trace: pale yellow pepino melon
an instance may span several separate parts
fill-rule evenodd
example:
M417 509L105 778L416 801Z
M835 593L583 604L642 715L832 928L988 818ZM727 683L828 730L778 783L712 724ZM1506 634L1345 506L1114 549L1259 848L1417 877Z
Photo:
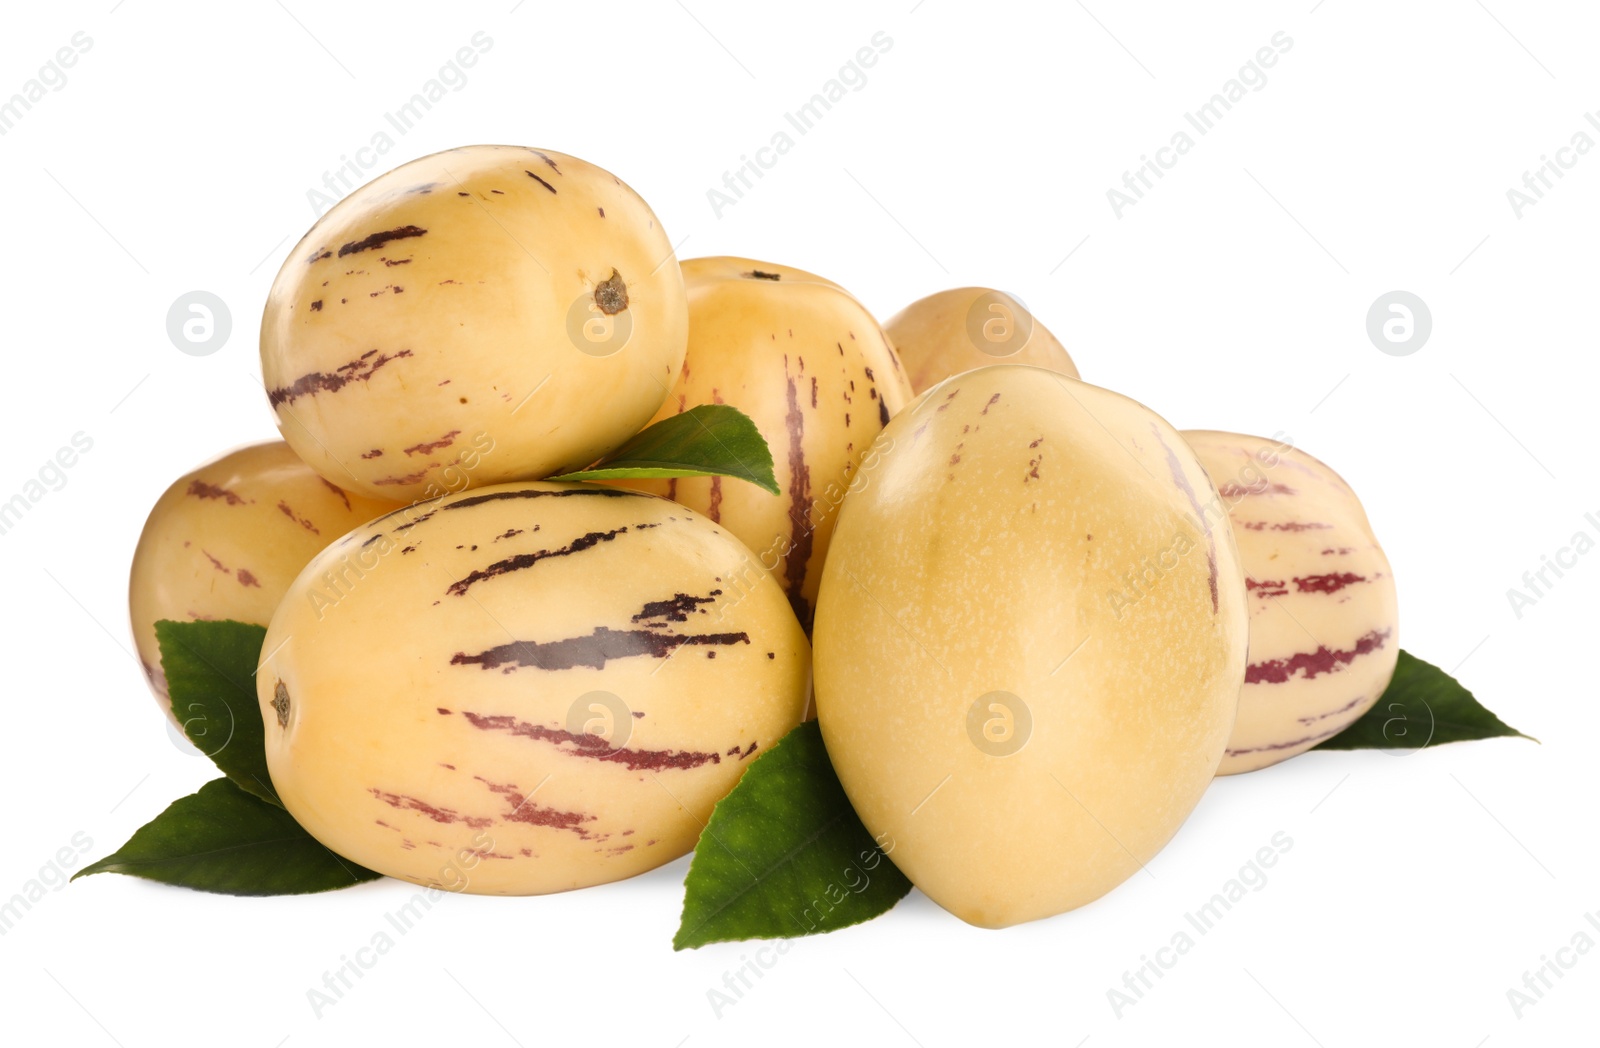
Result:
M1139 870L1175 833L1213 778L1232 726L1246 658L1246 607L1242 573L1226 518L1208 524L1204 503L1212 498L1206 475L1174 429L1144 406L1111 392L1029 366L1001 365L967 372L930 389L885 429L882 453L845 500L822 582L814 631L816 705L828 752L855 809L907 876L934 901L972 925L1000 927L1057 914L1096 899Z
M276 441L243 447L179 478L163 492L148 516L133 557L129 589L130 613L138 656L159 703L178 723L184 711L172 712L155 631L156 621L233 620L265 626L295 577L320 550L358 525L397 508L398 503L364 498L328 482L298 458L285 442Z
M949 377L979 367L1007 363L1032 365L1049 369L1076 379L1080 375L1068 352L1055 337L1026 307L1006 292L982 287L965 287L938 292L910 304L883 325L900 357L914 391L919 393Z
M1186 431L1182 434L1210 475L1232 522L1250 594L1249 662L1235 726L1219 774L1232 774L1267 767L1303 752L1346 728L1378 701L1393 675L1399 652L1397 593L1392 571L1356 494L1338 474L1315 458L1278 440L1215 431Z
M807 700L811 650L776 582L748 564L748 552L722 529L682 506L653 496L590 484L524 483L486 487L409 507L356 530L314 560L291 587L269 628L257 677L271 779L288 812L333 851L382 873L420 884L484 894L541 894L613 881L649 870L691 850L715 802L728 792L751 761L799 722Z
M722 477L624 482L624 486L665 495L710 517L741 539L779 580L803 625L808 627L838 508L852 477L883 426L912 396L894 351L868 310L837 284L799 269L741 258L715 257L686 260L682 265L690 312L688 353L658 420L702 404L729 404L752 418L772 450L781 496Z
M608 171L564 154L522 147L485 145L450 150L409 162L356 190L323 215L286 259L268 297L260 330L263 379L283 436L307 462L332 481L372 496L403 500L433 497L459 488L458 473L474 486L553 475L587 466L640 429L658 409L683 359L688 311L671 244L645 201Z

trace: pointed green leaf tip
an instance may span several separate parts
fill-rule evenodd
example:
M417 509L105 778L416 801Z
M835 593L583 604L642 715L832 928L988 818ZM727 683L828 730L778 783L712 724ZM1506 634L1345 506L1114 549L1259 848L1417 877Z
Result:
M685 903L673 948L680 950L722 941L790 937L827 932L871 919L889 910L910 891L911 884L892 863L853 810L827 756L818 725L813 720L793 730L748 768L733 791L717 804L695 850L685 885Z
M266 632L263 626L233 621L180 622L161 619L155 627L174 715L188 739L240 788L273 805L279 804L265 760L263 723L256 688L255 675Z
M598 464L590 468L547 479L560 481L579 481L712 476L727 476L745 480L775 495L779 494L770 448L752 420L734 407L714 404L697 406L647 427Z
M234 895L259 896L308 893L343 888L381 876L341 858L310 836L285 810L244 791L229 778L209 781L195 794L180 799L140 829L119 850L77 872L72 879L103 872L116 872L197 890Z
M1346 729L1316 747L1331 750L1380 749L1419 749L1432 745L1497 737L1520 737L1532 739L1501 721L1448 673L1402 650L1391 683L1379 701Z

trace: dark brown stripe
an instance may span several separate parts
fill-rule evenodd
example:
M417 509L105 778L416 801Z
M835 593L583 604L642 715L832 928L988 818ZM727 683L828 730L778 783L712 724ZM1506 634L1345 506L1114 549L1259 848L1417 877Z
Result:
M439 507L440 510L458 510L496 501L530 498L555 497L605 497L610 498L634 496L635 493L619 489L597 486L582 486L555 490L543 489L527 489L487 493L462 499Z
M241 505L246 503L245 499L228 489L196 479L192 481L186 490L186 494L204 500L222 499L227 505Z
M474 571L465 577L450 584L445 593L450 595L463 596L472 585L478 582L528 568L543 560L568 556L583 552L604 542L609 542L629 530L627 525L604 532L590 532L576 538L563 547L520 554L495 562L486 568Z
M413 797L387 792L374 787L368 789L375 798L399 810L415 811L438 823L447 824L462 822L473 828L483 828L492 824L492 818L466 816L451 809L437 807Z
M324 478L319 477L320 482L336 495L343 503L347 510L351 509L351 505L349 501L348 494L341 488Z
M595 821L595 816L579 812L566 812L551 808L541 808L528 802L528 798L513 784L496 784L480 776L473 776L477 781L482 782L490 792L503 796L507 804L511 806L511 812L503 817L504 821L530 824L575 832L583 839L590 839L590 835L582 828L582 824Z
M600 670L611 660L644 656L662 660L679 646L726 646L751 643L746 632L703 634L670 634L651 629L620 631L601 626L588 635L546 642L516 641L475 654L457 652L451 659L451 665L477 665L484 669L499 669L507 673L518 668L561 670L584 666Z
M314 534L320 535L320 531L312 522L297 515L293 509L284 500L280 500L276 507L286 516L298 525Z
M386 521L395 516L415 510L425 502L419 500L385 514L367 523L366 527L371 528ZM431 516L437 510L429 510L417 519L409 522L396 530L402 530L421 522Z
M640 613L632 616L631 621L636 623L659 619L667 621L682 622L687 621L689 615L701 610L699 605L715 603L715 598L723 593L722 589L714 589L705 597L698 597L682 593L675 594L672 598L662 601L654 601L646 603Z
M423 513L414 519L395 527L394 530L397 534L408 530L425 522L433 516L437 509ZM415 508L418 504L414 504L405 508L407 510ZM387 516L379 520L387 519ZM404 510L394 512L404 512Z
M378 370L391 361L411 357L412 352L408 349L399 351L392 355L382 354L375 350L370 350L357 359L339 366L332 373L316 372L301 376L288 386L269 391L269 404L274 408L284 403L291 403L299 397L323 392L332 393L355 381L366 381Z
M439 464L431 463L421 469L411 474L397 475L374 479L371 483L378 486L407 485L419 483L428 477L430 471Z
M453 430L441 436L438 440L430 442L423 442L403 449L403 453L409 456L417 454L428 454L432 452L449 446L454 442L454 438L460 434L460 430Z
M371 234L363 239L346 243L339 250L337 255L341 258L351 254L379 247L395 240L423 236L428 231L414 225L408 225L395 229Z
M476 728L487 731L497 731L554 745L569 755L620 764L632 770L692 769L708 763L720 764L720 755L716 752L616 749L602 736L577 733L518 720L511 716L484 716L464 710L462 714Z
M800 623L809 634L811 623L811 609L802 592L807 567L813 547L813 532L808 520L811 506L809 467L806 462L803 448L804 414L800 405L795 378L787 374L788 359L785 355L786 385L786 407L785 425L789 443L788 451L791 542L785 561L786 593Z

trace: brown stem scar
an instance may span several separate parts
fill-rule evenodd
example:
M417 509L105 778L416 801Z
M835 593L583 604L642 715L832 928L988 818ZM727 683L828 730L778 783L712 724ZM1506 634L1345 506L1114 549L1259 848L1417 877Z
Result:
M607 315L614 315L627 309L629 303L626 285L614 267L610 277L596 286L594 293L594 301L601 312Z
M289 695L285 684L281 680L276 683L272 705L275 711L280 728L286 728L290 703Z

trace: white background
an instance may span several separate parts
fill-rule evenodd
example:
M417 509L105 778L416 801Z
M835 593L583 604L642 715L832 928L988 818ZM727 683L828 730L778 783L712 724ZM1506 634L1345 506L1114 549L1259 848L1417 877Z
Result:
M716 1015L706 996L755 944L673 953L684 861L623 884L542 899L447 898L319 1019L306 992L373 936L412 890L389 880L315 898L233 899L100 875L47 895L0 939L4 1033L84 1045L537 1044L967 1044L1564 1045L1595 1042L1600 951L1587 955L1519 1020L1506 991L1568 943L1600 903L1594 817L1597 554L1585 558L1518 619L1505 592L1600 514L1593 450L1595 248L1600 157L1584 156L1539 203L1516 215L1506 192L1579 131L1600 99L1595 14L1583 5L1464 0L1206 5L923 3L758 6L713 0L678 3L218 4L17 4L0 34L0 98L16 90L80 30L94 42L68 76L0 139L6 348L0 500L11 497L80 429L94 447L0 544L0 582L7 597L1 899L22 888L79 831L93 840L68 866L98 858L213 770L174 746L127 650L126 569L145 513L167 483L206 458L275 433L256 375L259 308L280 261L316 216L306 196L480 29L494 42L477 67L368 173L458 143L507 142L562 149L613 169L651 202L684 257L730 252L827 274L886 317L917 296L962 283L1007 288L1029 303L1072 351L1085 378L1146 402L1178 426L1289 434L1359 490L1400 579L1404 647L1457 673L1500 716L1543 741L1499 740L1393 755L1317 752L1264 772L1221 781L1145 875L1076 913L999 933L968 928L917 894L872 924L795 944L736 1005ZM1280 829L1295 841L1269 878L1120 1019L1105 996ZM1281 29L1294 46L1142 201L1117 217L1105 195ZM877 66L721 218L706 194L881 30L894 42ZM225 348L205 358L180 354L165 333L168 305L195 288L223 297L235 328ZM1414 356L1380 354L1364 331L1369 304L1400 288L1431 306L1433 335Z

